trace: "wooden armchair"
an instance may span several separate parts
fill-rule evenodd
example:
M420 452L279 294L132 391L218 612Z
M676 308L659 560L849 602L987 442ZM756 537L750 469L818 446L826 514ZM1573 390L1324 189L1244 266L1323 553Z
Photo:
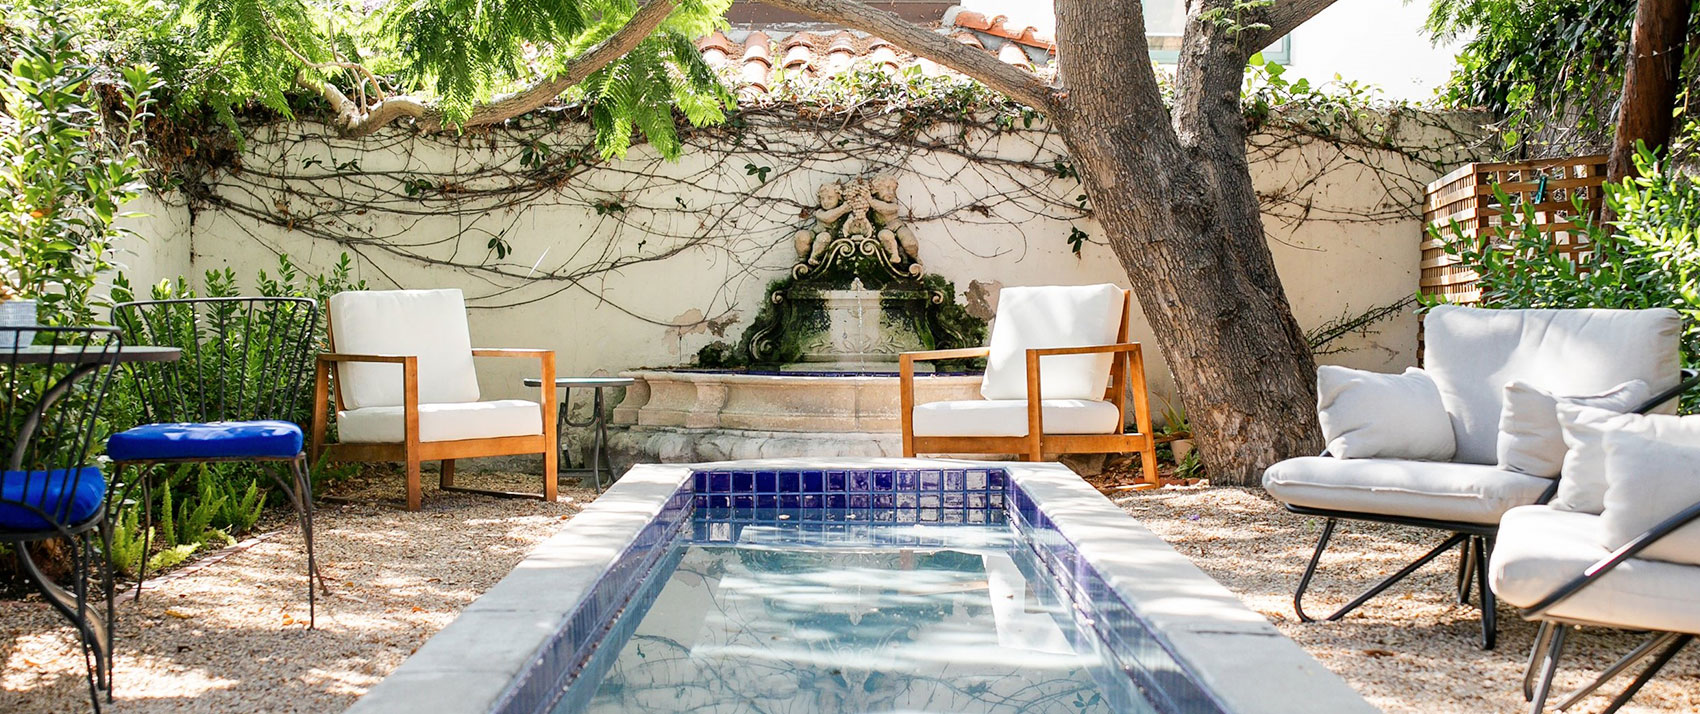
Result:
M442 489L507 496L532 496L454 486L454 459L507 455L542 454L545 466L542 499L557 499L557 446L554 351L523 349L472 349L460 290L346 291L330 298L328 315L331 352L317 356L310 456L317 462L321 455L333 461L405 461L407 509L418 510L421 505L420 465L422 461L440 460ZM476 357L537 359L542 383L538 400L482 400L473 366ZM335 407L339 442L326 444L327 414Z
M1159 482L1141 345L1127 342L1131 297L1127 291L1113 285L1005 288L1001 294L990 347L904 353L900 358L901 422L904 456L920 453L980 453L1017 454L1033 462L1050 453L1140 453L1145 482L1154 488ZM914 403L914 362L987 357L981 400ZM1128 399L1130 390L1136 431L1126 432Z

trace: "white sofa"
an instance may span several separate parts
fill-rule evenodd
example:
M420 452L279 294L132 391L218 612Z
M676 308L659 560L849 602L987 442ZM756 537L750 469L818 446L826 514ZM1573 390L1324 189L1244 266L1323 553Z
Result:
M1483 648L1492 649L1495 633L1493 594L1486 586L1487 555L1493 551L1501 517L1516 507L1543 502L1557 490L1557 480L1498 468L1497 446L1506 385L1517 380L1556 394L1590 394L1641 379L1656 393L1674 387L1680 379L1680 316L1673 310L1497 310L1441 305L1425 314L1426 372L1436 385L1451 427L1456 453L1449 462L1322 456L1288 459L1267 468L1262 481L1266 491L1293 512L1326 518L1322 534L1294 597L1295 610L1303 621L1311 621L1301 602L1339 520L1362 520L1412 525L1451 533L1435 549L1327 617L1335 621L1399 580L1450 549L1463 547L1458 576L1460 601L1466 601L1473 587L1482 595ZM1401 415L1389 412L1383 419L1400 420Z

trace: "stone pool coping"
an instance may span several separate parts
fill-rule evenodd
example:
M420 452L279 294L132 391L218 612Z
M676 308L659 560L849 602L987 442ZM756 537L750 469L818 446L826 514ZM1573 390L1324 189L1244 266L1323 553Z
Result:
M993 468L1005 470L1050 517L1055 527L1136 611L1176 659L1230 712L1378 712L1339 678L1191 562L1063 466L1056 464L925 459L805 458L636 466L559 532L540 545L512 571L346 711L350 714L430 712L480 714L490 711L626 547L659 514L670 496L698 470Z

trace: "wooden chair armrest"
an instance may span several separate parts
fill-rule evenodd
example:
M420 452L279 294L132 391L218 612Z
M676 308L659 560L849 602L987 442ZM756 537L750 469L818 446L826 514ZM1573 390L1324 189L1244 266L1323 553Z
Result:
M1097 354L1102 353L1122 353L1138 351L1142 348L1140 343L1134 342L1091 346L1056 348L1042 348L1026 349L1027 353L1035 357L1062 355Z
M471 351L474 357L536 358L542 358L555 355L553 350L521 348L475 348Z
M379 363L406 364L411 361L416 361L418 357L411 355L368 355L337 353L319 353L316 360L321 363L344 362L358 362Z
M930 361L952 359L965 359L989 356L989 347L974 347L972 348L963 348L906 352L900 354L900 360L912 362L917 361Z

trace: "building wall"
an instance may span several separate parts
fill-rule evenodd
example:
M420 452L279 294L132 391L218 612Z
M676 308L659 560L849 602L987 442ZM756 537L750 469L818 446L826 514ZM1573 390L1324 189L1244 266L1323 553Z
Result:
M1059 210L1080 192L1078 182L1048 173L993 171L950 150L838 155L818 147L805 162L788 166L764 151L692 150L677 162L659 161L642 146L551 193L473 215L438 216L429 205L389 204L406 212L330 210L312 217L309 207L332 196L360 195L390 172L471 170L501 163L511 148L483 138L447 143L387 134L360 142L330 139L314 124L263 129L249 138L240 173L223 177L213 190L236 206L282 208L340 236L341 243L257 220L241 210L201 207L190 221L188 210L155 200L127 263L136 283L231 266L244 281L285 253L309 269L324 271L346 251L355 257L356 273L376 288L461 287L468 296L474 345L554 348L562 375L591 375L688 363L700 348L715 340L735 341L760 307L767 282L783 276L795 258L791 237L820 184L848 176L890 170L900 177L899 199L911 216L927 271L951 279L969 308L987 315L1003 285L1118 283L1129 280L1094 223ZM1253 163L1259 192L1285 197L1266 212L1266 230L1296 314L1306 327L1404 299L1416 290L1420 228L1411 183L1434 177L1429 166L1384 156L1385 172L1353 160L1337 145L1315 142L1289 145L1290 136ZM1374 369L1397 369L1415 362L1415 320L1409 311L1340 342L1327 361ZM974 140L984 155L1049 167L1057 141L1038 131L1013 131ZM526 364L481 364L486 397L516 397ZM786 134L777 129L750 145L820 147L820 132ZM330 178L299 167L335 164L358 156L362 173ZM1160 399L1174 390L1164 360L1150 360L1148 374ZM486 240L501 229L513 252L501 260L487 254ZM762 161L776 166L771 179L758 184L746 167ZM616 215L599 214L594 203L614 196L627 208ZM1091 236L1078 256L1067 245L1071 226ZM1154 345L1150 327L1136 315L1133 338ZM584 140L578 129L559 139L565 146ZM262 176L298 172L287 182ZM550 278L577 272L577 281Z

